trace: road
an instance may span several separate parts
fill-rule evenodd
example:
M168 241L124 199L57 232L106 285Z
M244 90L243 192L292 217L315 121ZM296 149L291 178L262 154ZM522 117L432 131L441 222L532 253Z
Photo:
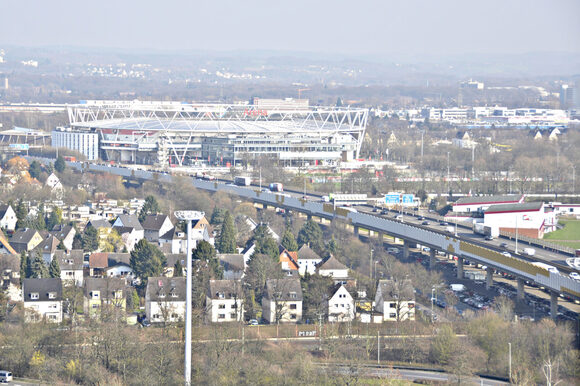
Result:
M337 364L317 364L321 367L328 371L340 374L344 376L350 376L354 377L358 376L379 378L386 379L399 379L411 381L422 380L422 381L442 383L456 382L456 376L440 371L425 370L414 368L408 368L395 366L381 365L369 365ZM510 384L505 381L474 376L462 378L462 382L469 385L486 385L493 386Z

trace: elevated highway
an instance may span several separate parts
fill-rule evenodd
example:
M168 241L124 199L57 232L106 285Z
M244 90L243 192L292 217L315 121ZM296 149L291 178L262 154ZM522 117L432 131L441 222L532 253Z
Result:
M522 297L525 280L550 290L552 303L552 316L557 314L557 299L560 294L566 295L574 299L580 299L580 282L560 273L549 272L547 269L535 266L530 261L518 256L505 256L494 246L478 240L469 239L448 232L397 220L351 210L347 208L335 207L331 204L285 194L263 191L253 186L245 187L228 184L218 181L210 181L193 178L192 185L197 188L213 192L222 191L239 196L262 205L280 208L330 220L339 219L353 226L356 234L360 228L376 232L380 241L385 234L405 240L406 254L411 243L418 243L431 248L431 261L435 261L435 251L441 251L458 257L458 275L462 275L464 258L488 267L488 286L494 269L515 276L518 281L518 296ZM131 179L155 180L161 182L172 183L172 176L168 174L144 170L136 170L118 166L75 162L67 162L68 166L81 170L112 173Z

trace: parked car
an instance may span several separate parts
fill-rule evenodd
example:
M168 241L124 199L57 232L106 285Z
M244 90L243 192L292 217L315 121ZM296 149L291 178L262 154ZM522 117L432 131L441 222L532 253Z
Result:
M259 325L259 323L257 319L251 319L248 321L248 325L255 326L255 325Z
M13 380L13 376L11 372L9 371L4 370L0 370L0 382L5 383L12 382Z

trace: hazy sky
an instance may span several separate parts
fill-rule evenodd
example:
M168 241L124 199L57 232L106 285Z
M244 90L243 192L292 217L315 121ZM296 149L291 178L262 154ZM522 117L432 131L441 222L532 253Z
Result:
M205 1L183 0L104 0L87 1L77 0L0 0L0 45L37 46L55 45L152 49L251 50L257 49L365 54L451 54L474 53L519 53L535 51L555 51L580 52L580 0L379 0L375 1L311 0L282 1L278 0L219 0Z

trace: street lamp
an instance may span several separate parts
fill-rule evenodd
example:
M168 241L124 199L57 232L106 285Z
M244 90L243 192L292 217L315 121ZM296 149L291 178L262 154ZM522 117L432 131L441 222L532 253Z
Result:
M187 261L186 284L186 310L185 333L185 349L184 370L185 386L191 386L191 361L192 349L191 345L192 312L192 251L191 238L192 220L198 220L204 217L205 213L204 212L184 210L174 212L176 219L187 222Z
M436 288L434 287L432 287L431 296L431 318L432 324L434 321L434 312L433 305L435 297L434 297L436 293Z
M449 194L450 188L450 152L447 152L447 194Z
M369 268L370 272L369 273L371 280L373 279L372 271L373 267L372 263L373 259L372 258L374 250L374 249L371 248L370 253Z

